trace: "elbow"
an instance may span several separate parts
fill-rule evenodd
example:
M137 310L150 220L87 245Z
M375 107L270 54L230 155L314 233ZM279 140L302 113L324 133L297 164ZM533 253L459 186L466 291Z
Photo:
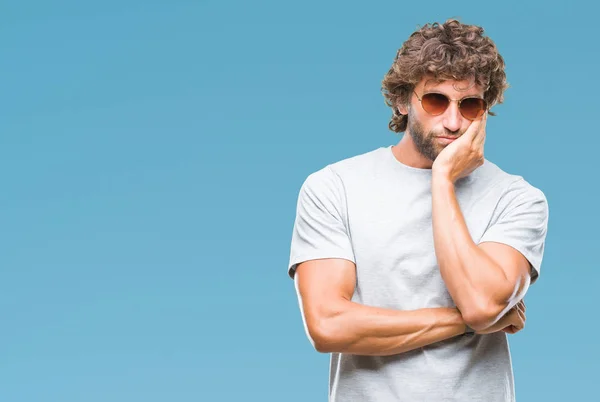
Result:
M334 353L338 351L336 347L335 348L335 343L328 339L317 338L313 338L312 343L314 348L317 352L325 354L330 353Z
M476 331L485 329L493 325L505 315L513 304L522 298L521 292L518 292L514 286L512 286L497 292L495 295L479 295L467 305L463 305L460 309L464 322L470 327Z
M313 327L313 331L309 330L309 337L314 348L317 352L322 353L331 353L335 352L339 350L339 343L335 333L329 329L326 328L326 324L321 324L318 329Z
M493 325L505 314L508 307L508 303L504 304L489 303L486 305L472 307L464 310L462 314L463 320L469 327L476 331L483 330Z
M480 331L485 329L489 327L494 324L497 320L495 315L488 312L483 311L481 312L472 312L468 314L463 315L463 319L466 325L467 325L475 331Z
M344 346L340 336L340 332L333 326L330 319L321 319L307 325L308 336L315 350L320 353L328 353L341 352Z

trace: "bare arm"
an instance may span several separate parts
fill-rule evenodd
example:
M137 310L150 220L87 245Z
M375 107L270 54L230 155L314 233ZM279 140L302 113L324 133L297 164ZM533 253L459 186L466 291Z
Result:
M496 323L523 298L530 284L530 264L524 256L509 246L497 243L483 243L479 246L475 244L470 235L456 198L453 182L442 174L434 174L432 182L432 213L435 250L441 274L451 295L467 324L478 331L486 329Z
M466 327L461 315L456 308L429 308L407 311L401 311L363 305L350 301L355 289L356 275L354 263L341 259L324 259L308 261L299 265L296 270L295 281L299 302L307 333L316 350L326 353L337 352L365 355L389 355L398 354L453 337L465 333Z
M466 323L479 332L495 327L512 310L514 316L519 316L513 310L522 299L531 283L531 265L524 255L509 245L491 241L476 245L471 237L456 198L454 183L460 178L465 177L484 164L485 160L483 152L486 134L487 112L479 119L473 120L464 134L443 149L436 158L432 167L432 214L435 252L442 277L448 290ZM523 224L533 225L530 235L537 236L537 242L542 241L545 234L545 222L528 222L523 217ZM534 213L538 215L537 219L543 218L544 210L544 200L540 199ZM519 329L519 325L509 330Z

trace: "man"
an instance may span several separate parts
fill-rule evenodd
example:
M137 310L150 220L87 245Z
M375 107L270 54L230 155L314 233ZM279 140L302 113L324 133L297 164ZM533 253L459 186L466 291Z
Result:
M493 42L483 35L482 28L452 20L426 25L404 42L382 84L386 102L392 109L391 130L405 133L397 145L380 148L327 166L309 175L299 192L288 273L294 279L307 334L317 351L331 353L330 401L515 401L514 384L507 336L524 328L525 320L524 294L539 275L547 229L548 207L544 194L519 176L506 173L483 156L487 117L492 106L501 102L507 86L503 60Z

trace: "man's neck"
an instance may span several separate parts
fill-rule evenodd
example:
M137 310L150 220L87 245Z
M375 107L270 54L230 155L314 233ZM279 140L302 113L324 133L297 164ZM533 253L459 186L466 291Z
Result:
M403 164L411 167L425 169L432 169L433 162L421 154L417 149L410 135L407 130L397 145L392 147L392 151L396 159Z

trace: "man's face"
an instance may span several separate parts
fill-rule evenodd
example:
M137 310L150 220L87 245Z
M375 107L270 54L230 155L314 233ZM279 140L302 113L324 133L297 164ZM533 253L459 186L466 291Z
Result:
M469 127L472 121L463 117L459 111L457 102L451 101L449 106L441 115L433 116L429 114L423 109L419 100L424 94L432 92L441 93L452 99L460 99L473 96L483 97L484 93L482 88L475 85L473 81L455 81L451 80L438 82L426 76L416 86L414 91L418 96L411 94L408 108L400 105L399 109L402 114L408 114L407 132L411 137L416 149L429 160L433 161L450 142L442 137L454 139L462 135Z

